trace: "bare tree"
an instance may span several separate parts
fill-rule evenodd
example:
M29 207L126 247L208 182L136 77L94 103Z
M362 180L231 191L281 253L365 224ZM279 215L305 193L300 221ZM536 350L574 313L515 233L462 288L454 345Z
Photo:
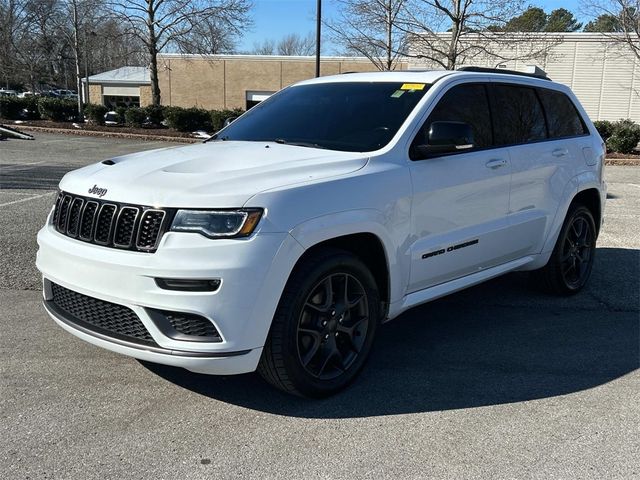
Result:
M183 50L191 45L188 41L196 26L205 22L215 21L217 25L240 32L242 28L249 23L248 14L252 6L252 0L113 0L111 3L114 16L122 21L130 35L136 38L146 46L149 61L153 105L160 105L161 95L158 79L158 71L157 54L170 46Z
M207 54L218 54L231 53L235 51L238 39L242 35L241 25L234 25L230 26L221 22L216 18L206 18L194 25L192 31L187 35L176 40L176 44L180 45L180 50L192 53Z
M252 50L250 52L251 54L260 55L274 55L276 50L276 44L275 40L271 39L263 39L262 42L254 42Z
M134 37L128 36L121 23L113 18L105 17L104 0L74 0L77 8L76 22L74 22L73 0L0 0L0 81L6 86L27 87L34 91L51 86L62 86L69 89L74 83L77 89L78 62L83 75L108 70L125 65L142 65L146 63L145 47ZM75 42L75 31L79 36Z
M400 19L404 12L409 0L335 0L339 7L339 13L337 17L330 20L325 23L333 40L344 48L346 54L366 56L379 70L394 70L400 57L406 50L407 32L400 27Z
M84 118L82 91L82 61L84 60L86 66L86 60L89 53L87 50L87 33L93 20L97 18L102 5L101 1L91 0L59 0L56 5L57 11L48 20L60 33L64 38L72 53L74 64L76 89L78 93L77 104L79 121Z
M583 0L582 9L591 16L607 19L615 31L609 32L602 32L612 40L624 47L629 48L636 58L640 61L640 0Z
M315 53L315 37L311 33L304 37L296 33L292 33L285 36L277 43L277 50L279 55L294 56L309 56Z
M0 66L5 78L5 84L11 82L15 84L26 83L33 89L44 79L50 79L53 75L58 58L64 58L64 50L66 46L50 27L48 19L56 15L56 5L55 0L5 0L0 5L0 36L2 40L0 47L2 54Z
M404 9L404 14L398 24L411 38L412 48L408 56L423 59L434 65L447 69L454 69L459 65L477 57L488 58L498 64L510 60L541 59L548 55L550 49L561 41L561 37L522 32L515 33L502 31L508 20L520 14L523 10L522 0L412 0L411 5Z

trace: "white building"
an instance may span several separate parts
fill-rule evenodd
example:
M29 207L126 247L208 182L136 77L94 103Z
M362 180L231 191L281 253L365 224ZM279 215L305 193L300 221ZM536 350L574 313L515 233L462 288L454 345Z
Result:
M479 56L465 58L462 64L487 67L498 67L524 71L526 66L534 64L543 69L552 80L565 84L572 88L592 120L617 120L626 117L640 123L640 60L634 55L629 47L614 41L607 35L595 33L557 33L552 34L540 34L540 41L548 41L551 45L545 55L535 60L501 61L495 57ZM518 49L528 48L513 42L500 48L498 52L503 58L517 58L523 55ZM434 64L424 60L414 59L410 61L410 68L435 68ZM418 42L410 45L410 55L420 54Z

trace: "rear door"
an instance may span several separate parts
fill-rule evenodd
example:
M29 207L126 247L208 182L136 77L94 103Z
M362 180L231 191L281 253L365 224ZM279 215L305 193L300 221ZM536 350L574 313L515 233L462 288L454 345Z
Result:
M518 256L539 253L555 216L565 187L575 172L575 163L582 155L572 138L583 133L584 126L570 100L560 92L523 85L493 84L490 89L491 108L494 113L495 144L508 146L512 165L512 177L509 210L510 236Z
M508 148L492 148L491 118L485 84L474 83L457 85L448 90L438 102L419 131L414 143L425 143L431 123L435 121L454 121L469 123L473 129L475 149L433 158L409 161L409 166L413 187L411 253L411 270L408 293L442 283L504 262L508 247L507 237L509 196L511 169Z

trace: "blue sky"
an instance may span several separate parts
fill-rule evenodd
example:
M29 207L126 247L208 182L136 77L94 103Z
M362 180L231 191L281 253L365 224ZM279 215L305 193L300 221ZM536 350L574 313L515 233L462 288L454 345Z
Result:
M315 32L315 18L316 0L254 0L255 6L253 12L254 28L241 39L240 50L247 51L253 47L254 42L260 42L264 39L271 38L277 40L289 33L298 33L305 36L310 32ZM556 8L565 8L571 10L583 22L583 17L579 11L579 0L554 1L550 0L538 0L529 3L543 8L548 12ZM323 14L325 18L335 15L336 8L331 0L323 0L322 6ZM323 54L329 54L334 53L330 47L327 52L323 47Z

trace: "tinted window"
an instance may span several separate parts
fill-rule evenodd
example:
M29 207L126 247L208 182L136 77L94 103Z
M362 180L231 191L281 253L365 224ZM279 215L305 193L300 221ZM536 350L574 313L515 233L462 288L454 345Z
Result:
M546 139L546 126L543 111L534 89L525 87L502 85L492 85L490 89L494 131L494 140L496 145L521 144Z
M550 137L556 138L580 135L588 133L580 116L576 108L572 102L564 93L545 89L538 89L538 93L546 114Z
M346 151L372 151L385 146L392 138L430 86L424 84L389 82L382 83L348 82L336 82L295 86L281 91L255 106L244 115L220 132L214 139L219 140L272 141Z
M491 146L491 124L488 100L484 86L479 84L469 84L454 87L446 93L436 106L421 129L413 144L426 144L431 123L438 121L448 121L465 122L471 126L474 134L474 145L478 148L483 148Z

